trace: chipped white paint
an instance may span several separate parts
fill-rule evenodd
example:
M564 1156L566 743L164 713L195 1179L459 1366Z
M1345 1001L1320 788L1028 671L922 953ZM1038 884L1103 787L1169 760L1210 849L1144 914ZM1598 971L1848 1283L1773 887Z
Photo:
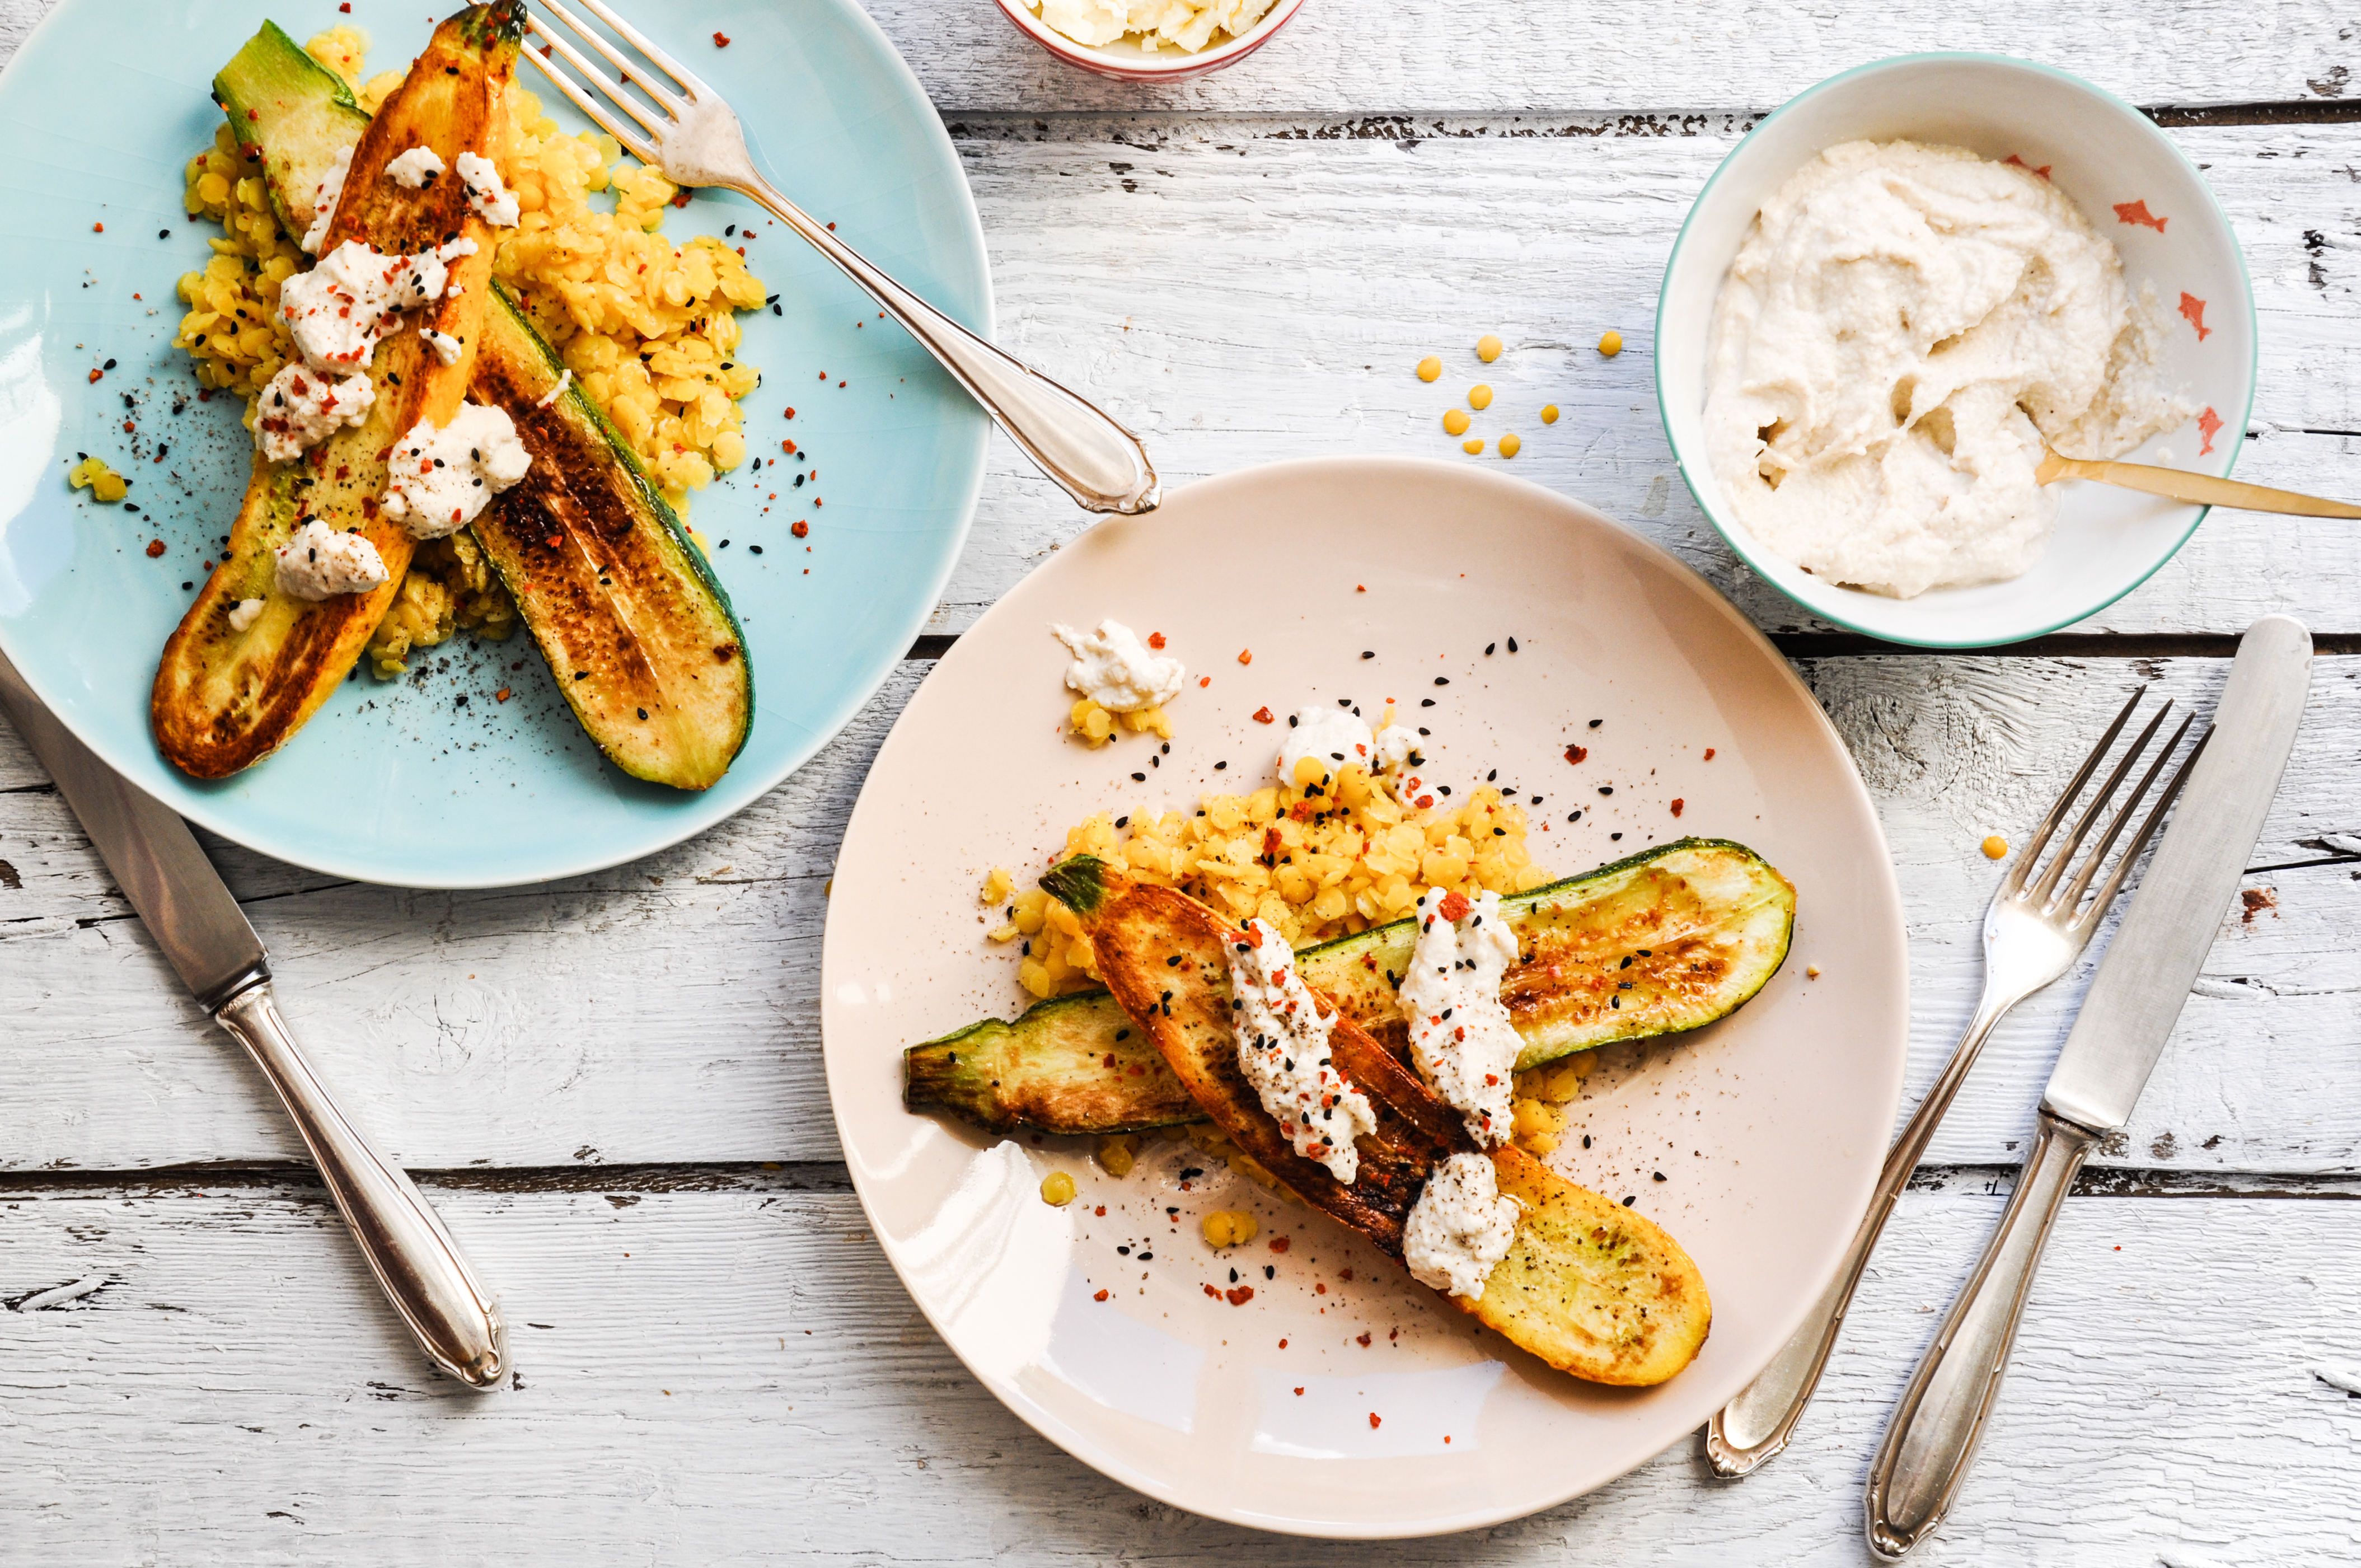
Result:
M862 1563L1190 1562L1303 1568L1338 1561L1334 1547L1245 1532L1150 1504L1054 1449L983 1392L913 1310L848 1194L739 1186L725 1190L510 1194L429 1187L514 1324L515 1386L478 1398L435 1377L377 1300L322 1201L269 1188L0 1200L0 1287L105 1269L120 1282L72 1309L0 1322L0 1531L11 1561L436 1563L496 1521L501 1563L848 1560ZM1936 1562L2151 1568L2161 1552L2191 1552L2224 1568L2351 1561L2353 1455L2361 1442L2361 1401L2313 1374L2321 1362L2361 1363L2361 1204L2219 1199L2070 1202L2038 1281L1996 1421ZM1810 1417L1786 1456L1740 1488L1708 1485L1690 1442L1589 1497L1510 1526L1440 1540L1355 1547L1355 1562L1458 1568L1578 1563L1856 1568L1861 1475L1889 1404L2001 1207L1982 1189L1905 1195Z
M211 842L273 955L283 1005L323 1067L401 1158L423 1167L840 1157L819 1069L817 1025L821 889L866 762L924 667L910 665L810 767L743 816L676 850L609 873L542 888L423 894L333 883ZM22 887L0 891L0 933L25 919L55 935L0 942L0 970L17 1008L0 1047L11 1114L0 1120L0 1171L298 1158L300 1148L235 1050L186 1002L54 794L0 793L0 852ZM1993 831L2019 841L2133 685L2207 706L2227 669L2224 660L2099 661L1894 656L1811 661L1803 672L1850 744L1876 797L1901 874L1913 952L1913 1096L1931 1080L1974 1003L1982 909L1999 873L1977 847ZM2361 1166L2361 864L2338 863L2261 875L2276 904L2231 919L2125 1141L2101 1163L2213 1171L2351 1172ZM2305 726L2255 865L2332 860L2318 834L2361 828L2351 760L2361 753L2361 659L2323 659ZM1930 1157L1941 1163L2013 1162L2088 965L2004 1023ZM1551 865L1570 872L1620 852L1590 825L1552 835ZM1796 970L1845 961L1810 945L1815 889L1804 888ZM38 775L0 730L0 790ZM944 895L972 897L965 868Z
M911 1310L847 1194L730 1179L703 1190L434 1190L517 1325L517 1384L486 1401L431 1380L315 1194L274 1187L64 1190L73 1172L297 1157L256 1078L185 1001L38 769L0 729L0 1532L14 1560L433 1563L498 1519L504 1562L734 1560L1325 1563L1328 1550L1230 1530L1148 1503L1064 1457L985 1396ZM1688 560L1768 629L1808 627L1722 549L1675 475L1655 413L1650 336L1656 281L1686 204L1752 114L1845 65L1938 44L2057 60L2140 104L2322 100L2355 91L2351 27L2317 0L1769 8L1701 0L1635 25L1628 6L1306 6L1289 34L1235 71L1147 92L1079 77L1025 45L985 0L870 0L950 121L983 214L1005 341L1145 433L1170 483L1285 456L1369 449L1459 458L1435 421L1477 378L1499 390L1479 433L1523 436L1513 473L1596 503ZM207 841L271 948L296 1026L374 1134L412 1165L445 1168L812 1160L838 1157L818 1056L816 987L826 878L868 760L926 669L910 663L805 772L729 824L645 863L547 887L439 895L345 885ZM2354 1558L2353 1454L2361 1449L2361 1205L2322 1199L2125 1198L2070 1201L1991 1438L1936 1562L2220 1568ZM2257 865L2310 862L2249 878L2133 1124L2100 1165L2182 1170L2229 1190L2346 1194L2361 1157L2361 658L2327 658ZM1875 792L1908 900L1914 1097L1972 1003L1987 833L2022 834L2131 683L2208 702L2221 660L1878 657L1804 665ZM1383 1563L1859 1563L1859 1486L1885 1410L1998 1211L1983 1180L1905 1198L1814 1412L1786 1457L1741 1487L1712 1487L1683 1447L1587 1500L1478 1535L1363 1550ZM2262 391L2241 477L2361 496L2361 125L2178 129L2239 230L2263 316ZM2329 633L2361 630L2361 530L2218 512L2173 564L2081 631L2219 633L2286 609ZM2088 967L2015 1014L1992 1043L1932 1154L1946 1165L2011 1164ZM936 630L962 629L1082 522L1003 442ZM0 0L0 55L24 37L43 0ZM1469 346L1489 330L1510 350L1479 372ZM1796 966L1845 961L1811 948L1808 888ZM1448 367L1431 388L1409 372L1430 351ZM1567 870L1607 850L1559 839Z

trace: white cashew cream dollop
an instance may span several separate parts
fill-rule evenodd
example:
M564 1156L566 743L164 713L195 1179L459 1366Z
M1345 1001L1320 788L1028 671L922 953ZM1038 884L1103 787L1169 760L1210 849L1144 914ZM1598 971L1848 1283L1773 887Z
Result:
M1332 1063L1330 1046L1335 1017L1320 1015L1315 1000L1297 969L1292 949L1277 930L1259 919L1224 936L1231 985L1233 1023L1241 1070L1300 1155L1323 1166L1340 1183L1352 1184L1358 1171L1355 1139L1376 1129L1376 1115L1367 1097Z
M1449 1157L1432 1170L1404 1224L1404 1261L1414 1278L1447 1294L1470 1300L1480 1300L1487 1277L1510 1249L1522 1210L1517 1200L1499 1194L1494 1163L1485 1155L1462 1153Z
M1094 632L1084 634L1063 623L1052 623L1051 630L1074 656L1064 679L1067 686L1111 712L1134 712L1173 700L1183 687L1187 672L1180 660L1154 655L1132 629L1111 618L1103 620Z
M389 479L382 503L387 513L401 521L413 537L423 540L444 537L478 517L492 497L523 478L532 458L516 434L513 422L504 410L464 402L450 424L439 429L423 421L397 444L389 461Z
M371 591L388 581L388 569L372 542L357 533L338 532L317 516L307 519L276 553L276 587L280 592L315 603L336 595Z
M1409 1030L1413 1065L1438 1097L1462 1113L1470 1135L1481 1146L1497 1146L1510 1137L1512 1072L1521 1044L1500 993L1506 970L1518 955L1517 938L1500 911L1500 894L1488 890L1472 899L1462 894L1430 887L1418 900L1416 947L1397 993Z

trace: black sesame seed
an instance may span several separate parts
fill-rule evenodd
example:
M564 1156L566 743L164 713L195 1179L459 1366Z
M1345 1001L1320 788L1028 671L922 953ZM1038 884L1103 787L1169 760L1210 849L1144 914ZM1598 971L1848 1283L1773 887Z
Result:
M1126 815L1115 819L1114 826L1119 829L1126 827L1130 818Z
M1340 708L1351 708L1353 700L1348 697L1341 697L1336 700Z
M1296 728L1299 722L1298 716L1290 715L1288 719L1288 723L1290 728Z
M1497 645L1496 643L1488 643L1484 651L1485 656L1491 656L1495 652Z
M159 229L158 236L160 239L169 238L171 231L168 228Z
M1653 1173L1653 1179L1657 1182L1664 1182L1668 1179L1664 1173L1658 1171Z
M1614 793L1613 786L1599 786L1598 792L1602 796L1609 796Z
M1620 831L1610 833L1610 841L1620 841L1624 835Z
M1595 718L1588 721L1587 727L1594 729L1599 728L1603 723L1603 719Z
M643 721L647 719L649 716L647 711L643 707L635 708L638 718Z
M1507 645L1510 652L1514 653L1519 652L1519 643L1513 636L1507 640Z
M1422 699L1421 706L1424 707L1431 707L1435 706L1435 701L1432 698Z
M1450 684L1447 677L1439 676L1434 678L1433 684L1437 686L1444 686Z
M1493 782L1497 780L1497 768L1488 772L1487 776L1487 782Z
M1592 1137L1588 1135L1585 1135L1582 1139L1582 1146L1586 1149L1592 1147Z
M1360 656L1363 660L1369 660L1374 659L1375 655L1373 651L1363 651Z
M1215 771L1225 771L1228 763L1224 761L1217 761L1214 765Z
M1130 776L1136 782L1145 782L1146 775L1144 772L1133 772Z
M1626 1196L1622 1201L1622 1206L1631 1207L1634 1205L1636 1201L1636 1195Z
M763 547L758 544L749 545L749 549L752 554L758 555L763 554Z

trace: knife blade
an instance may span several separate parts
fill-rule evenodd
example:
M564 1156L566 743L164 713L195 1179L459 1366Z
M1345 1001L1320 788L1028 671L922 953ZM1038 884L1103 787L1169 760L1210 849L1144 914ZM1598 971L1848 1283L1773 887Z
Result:
M2188 772L2179 804L2099 969L2042 1097L2034 1143L1995 1233L1916 1371L1872 1461L1864 1500L1867 1543L1883 1561L1900 1560L1938 1527L1959 1492L1995 1404L2018 1326L2050 1230L2084 1160L2103 1136L2125 1125L2170 1035L2244 874L2292 747L2309 690L2312 639L2301 622L2274 615L2249 627L2218 704L2215 722Z
M400 1167L382 1156L346 1117L299 1047L276 1006L264 946L182 819L106 765L39 700L5 653L0 652L0 707L50 776L164 955L205 1011L247 1048L288 1112L379 1283L417 1341L437 1365L470 1388L496 1387L507 1370L504 1326L499 1311L434 1211Z
M73 736L33 693L4 653L0 653L0 707L44 766L129 902L188 989L211 1014L240 990L269 978L266 951L247 918L181 819L113 770Z
M2312 638L2302 623L2275 615L2257 621L2247 630L2219 702L2213 733L2097 973L2045 1091L2041 1105L2050 1113L2097 1134L2110 1133L2126 1124L2212 948L2222 917L2235 894L2290 755L2309 691Z

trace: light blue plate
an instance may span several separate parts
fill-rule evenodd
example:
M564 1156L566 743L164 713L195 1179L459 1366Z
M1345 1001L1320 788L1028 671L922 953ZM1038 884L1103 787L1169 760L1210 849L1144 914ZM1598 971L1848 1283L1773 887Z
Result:
M411 659L412 675L391 684L359 674L275 757L219 784L192 782L159 758L148 727L148 695L159 655L236 513L250 451L233 398L200 402L186 356L172 349L179 276L205 263L211 226L183 213L181 168L220 123L209 80L267 16L300 39L343 21L372 32L371 69L397 68L426 40L425 9L360 0L347 16L324 0L283 5L64 0L0 75L0 135L15 150L0 175L0 646L73 732L139 785L193 821L267 854L331 874L420 888L503 885L579 874L646 855L714 825L780 783L852 717L920 630L962 546L980 485L989 422L929 356L810 248L734 194L702 195L665 223L681 238L753 221L749 258L780 309L745 316L744 356L766 375L747 403L749 450L765 460L698 493L690 510L744 624L758 706L749 741L724 780L698 795L637 782L605 762L575 723L528 636L479 644L467 634ZM953 316L988 337L993 312L981 225L953 149L917 82L853 0L708 0L686 21L676 5L625 7L740 111L760 161L789 196ZM104 457L131 478L134 513L68 488L66 471L82 451ZM769 463L790 435L819 479L798 489ZM572 113L533 69L519 77L563 116Z

